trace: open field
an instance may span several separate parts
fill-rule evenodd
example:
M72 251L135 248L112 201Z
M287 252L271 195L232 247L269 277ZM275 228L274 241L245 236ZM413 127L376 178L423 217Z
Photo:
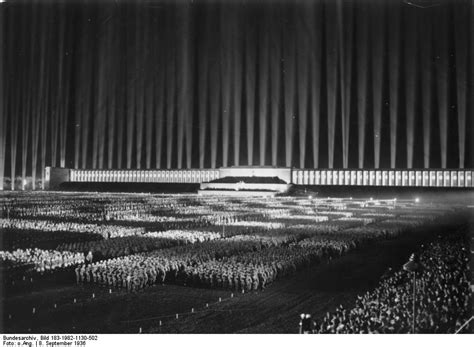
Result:
M461 201L457 204L429 203L404 200L350 199L320 199L304 197L284 197L268 199L203 198L193 195L105 194L79 193L9 193L0 196L2 239L2 332L138 332L140 327L145 332L179 333L190 332L230 333L234 332L287 333L296 332L300 312L309 312L319 318L341 305L353 305L357 296L375 287L389 266L397 270L420 245L436 238L439 234L461 229L468 225L469 212Z

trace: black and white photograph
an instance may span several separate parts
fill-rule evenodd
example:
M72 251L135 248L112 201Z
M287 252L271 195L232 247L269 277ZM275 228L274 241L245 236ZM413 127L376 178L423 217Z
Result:
M416 338L430 334L470 336L474 331L474 57L474 0L0 0L0 330L3 347L87 347L111 345L141 346L178 345L201 346L188 337L204 338L202 346L229 346L255 345L322 344L331 343L337 334L383 334L388 342L394 335L412 336L417 345L428 343ZM247 339L262 334L271 339Z

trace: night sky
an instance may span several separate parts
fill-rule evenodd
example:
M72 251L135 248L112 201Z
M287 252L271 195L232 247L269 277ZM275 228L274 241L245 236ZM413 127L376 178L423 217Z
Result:
M45 165L81 168L204 168L237 165L274 165L313 168L450 168L474 166L473 113L473 8L472 1L414 0L409 4L399 0L309 1L159 1L7 1L0 4L0 57L0 176L32 175L40 178Z

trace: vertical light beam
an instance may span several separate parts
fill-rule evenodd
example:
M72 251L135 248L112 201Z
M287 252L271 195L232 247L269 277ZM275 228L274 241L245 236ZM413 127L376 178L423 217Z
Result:
M384 6L374 2L371 6L373 6L371 17L372 17L371 28L372 65L372 69L373 109L372 108L373 116L374 162L374 166L377 170L380 166L381 132L382 106L383 80L383 58L384 28L383 23L384 11Z
M167 158L167 169L171 169L172 165L173 151L174 134L175 102L176 83L175 78L175 55L174 44L175 46L174 37L174 32L171 28L167 30L168 37L167 38L167 45L166 60L167 58L166 79L167 83L165 88L166 92L166 134L167 144L166 148ZM166 22L168 26L172 25L174 17L167 14L167 20Z
M297 44L296 53L297 65L296 63L297 81L298 117L299 159L299 168L305 168L306 149L308 105L309 73L309 53L310 18L312 15L308 4L301 4L296 11L297 34L296 43Z
M319 1L315 6L310 9L312 15L309 16L310 22L310 28L311 32L310 37L310 75L311 91L310 98L311 102L312 138L313 164L315 169L319 167L320 123L321 83L321 71L322 47L321 4Z
M284 37L285 37L284 52L283 76L284 86L284 101L285 123L285 164L288 168L292 166L293 143L295 111L295 78L296 80L295 71L295 53L294 30L293 26L296 18L293 7L286 10L286 19Z
M359 6L357 29L357 80L357 102L358 124L358 165L359 169L364 168L365 158L366 129L367 97L368 62L368 20L366 4L362 2Z
M233 118L234 122L233 127L234 161L234 165L238 166L240 163L240 144L242 108L242 89L243 57L242 59L243 44L240 32L242 32L240 7L238 5L235 11L234 16L233 41L233 52L234 66L233 73L234 71L233 80L234 85L233 92Z
M0 27L0 57L2 57L0 60L0 191L4 191L4 181L5 165L6 157L5 159L6 147L6 138L7 120L4 84L5 79L4 72L4 44L6 41L4 31L4 7L0 7L0 23L3 23ZM14 177L12 177L12 186L14 181Z
M459 161L459 168L465 168L466 137L466 125L467 93L467 75L468 77L467 62L469 44L468 40L470 40L472 46L472 30L470 39L468 34L469 26L469 18L472 22L472 17L469 17L469 7L466 6L466 2L456 3L454 12L455 42L456 79L457 110L458 126L458 139ZM470 6L472 7L472 2Z
M210 78L209 82L210 94L210 136L211 158L211 168L216 168L217 162L217 148L218 138L219 120L220 102L221 82L219 65L220 55L220 48L219 41L216 36L216 33L213 33L210 54L211 55L210 62Z
M422 13L422 24L419 28L421 64L421 80L423 128L423 158L424 168L430 168L431 127L431 121L432 113L431 106L432 102L431 97L432 92L431 87L432 83L431 79L432 73L432 53L431 49L432 41L432 33L431 18L432 14L429 12Z
M208 97L209 87L208 83L209 75L208 65L209 55L208 53L209 49L209 35L211 35L211 24L210 11L206 11L205 15L204 34L198 54L198 97L199 135L198 133L199 147L199 168L205 168L206 152L207 121L209 109L208 108Z
M265 12L259 28L259 73L259 80L258 84L259 92L259 112L258 116L259 120L259 147L260 151L259 160L261 166L265 165L265 161L267 140L267 130L268 108L268 91L269 87L268 83L269 79L268 75L269 67L269 22L269 13Z
M400 44L400 5L396 3L390 6L390 14L388 20L388 26L391 30L388 30L388 50L389 54L388 58L389 70L389 95L390 131L390 166L393 170L396 166L397 150L397 138L398 116L399 107L398 109L399 97L398 93L399 85L399 72L400 58L399 54Z
M246 27L245 59L245 97L247 129L246 133L247 137L247 159L248 165L253 165L254 126L255 110L255 92L256 88L255 83L255 79L256 69L255 65L256 61L255 34L255 29L254 25L251 21Z
M337 66L338 62L337 41L337 9L335 4L331 3L325 3L325 10L326 36L326 72L327 94L327 115L328 137L328 168L334 168L334 156L335 134L336 111L337 89Z
M415 111L417 78L416 74L417 74L416 64L417 60L417 39L415 34L417 31L417 25L416 8L407 8L407 12L405 25L406 29L405 36L405 78L406 100L406 138L407 168L413 168L414 138L415 126Z
M449 84L448 57L448 41L446 29L447 25L447 11L446 6L440 6L437 12L436 26L435 27L436 32L435 49L436 69L438 110L439 124L440 144L441 168L446 168L447 164L447 145L448 123L448 88Z
M231 107L232 77L232 62L231 49L232 45L231 38L231 32L229 26L228 20L230 20L228 16L228 5L223 4L220 8L220 26L221 32L220 39L221 43L220 58L220 63L221 79L222 83L221 88L221 102L222 134L221 138L222 144L222 164L224 167L228 166L229 142L230 117Z
M271 18L272 32L273 34L270 39L270 47L271 53L269 58L270 60L270 101L271 99L270 108L271 130L272 164L274 166L278 166L279 132L280 105L281 69L281 61L282 57L281 44L282 39L281 30L281 10L277 4L272 8L273 14Z
M339 60L340 92L342 106L341 111L342 137L343 165L344 169L348 168L349 156L349 148L351 105L352 66L352 56L353 14L350 2L343 6L342 0L338 0L338 26L340 59Z

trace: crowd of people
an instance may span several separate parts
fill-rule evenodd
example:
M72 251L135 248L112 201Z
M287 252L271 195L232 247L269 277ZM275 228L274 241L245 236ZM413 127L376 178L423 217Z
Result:
M62 221L43 219L22 219L14 218L4 219L6 218L0 220L0 227L3 230L11 230L21 232L25 230L32 230L40 232L67 232L91 234L96 234L106 239L111 238L123 237L135 235L140 235L146 232L144 227L131 227L119 225L82 223L73 221Z
M415 274L404 270L397 271L387 278L382 280L379 286L374 290L358 298L354 308L350 309L339 307L335 312L327 314L322 320L315 322L312 332L319 333L408 333L412 332L421 333L454 333L466 321L470 318L471 310L469 280L469 242L467 237L463 232L445 236L421 249L418 262L419 268ZM413 277L415 277L415 314L413 309ZM413 328L413 314L415 315L415 324Z
M173 283L178 283L193 286L239 290L251 290L262 289L278 277L285 276L301 268L342 254L377 238L398 236L403 230L388 231L374 227L370 230L360 228L364 231L320 233L309 228L290 232L281 229L261 231L254 233L227 237L205 242L186 245L111 259L105 262L89 264L76 269L77 281L86 283L94 282L136 290L155 283L160 283L156 278L166 278Z
M75 242L98 241L104 239L101 235L89 233L83 233L60 231L43 231L24 229L20 230L14 229L3 229L1 231L2 241L0 245L0 250L13 250L21 248L55 249L59 244Z
M402 232L433 219L437 213L414 213L400 207L411 218L395 219L399 210L386 211L385 205L368 207L353 206L346 200L328 201L289 198L269 199L201 198L182 196L163 197L148 195L100 194L59 195L51 194L39 200L35 197L21 198L0 202L2 214L0 225L3 230L18 234L16 246L28 254L27 247L41 245L40 239L48 240L50 251L44 251L43 262L32 256L36 268L53 269L64 264L82 264L76 268L77 281L81 283L95 283L137 290L147 285L169 281L191 285L249 290L263 288L278 277L289 273L300 267L347 251L376 238L396 236ZM9 262L25 263L24 257L7 257ZM37 233L44 233L44 238L37 237ZM63 238L64 234L70 234L71 238ZM71 257L78 262L70 262Z
M74 242L61 244L55 249L59 251L80 252L86 254L90 252L92 253L93 259L106 259L119 257L137 253L152 251L158 249L171 247L186 243L181 239L175 238L127 236L128 237L123 237L96 241Z
M8 262L12 268L18 265L32 265L37 272L41 272L50 271L59 268L65 268L73 265L82 263L85 261L85 257L83 253L75 252L51 250L47 250L35 248L28 248L24 249L19 249L12 251L0 251L0 260L3 262Z
M191 230L166 230L168 231L156 232L149 232L143 235L144 237L155 238L162 238L182 241L185 243L189 243L204 242L213 240L221 238L223 234L211 231Z

